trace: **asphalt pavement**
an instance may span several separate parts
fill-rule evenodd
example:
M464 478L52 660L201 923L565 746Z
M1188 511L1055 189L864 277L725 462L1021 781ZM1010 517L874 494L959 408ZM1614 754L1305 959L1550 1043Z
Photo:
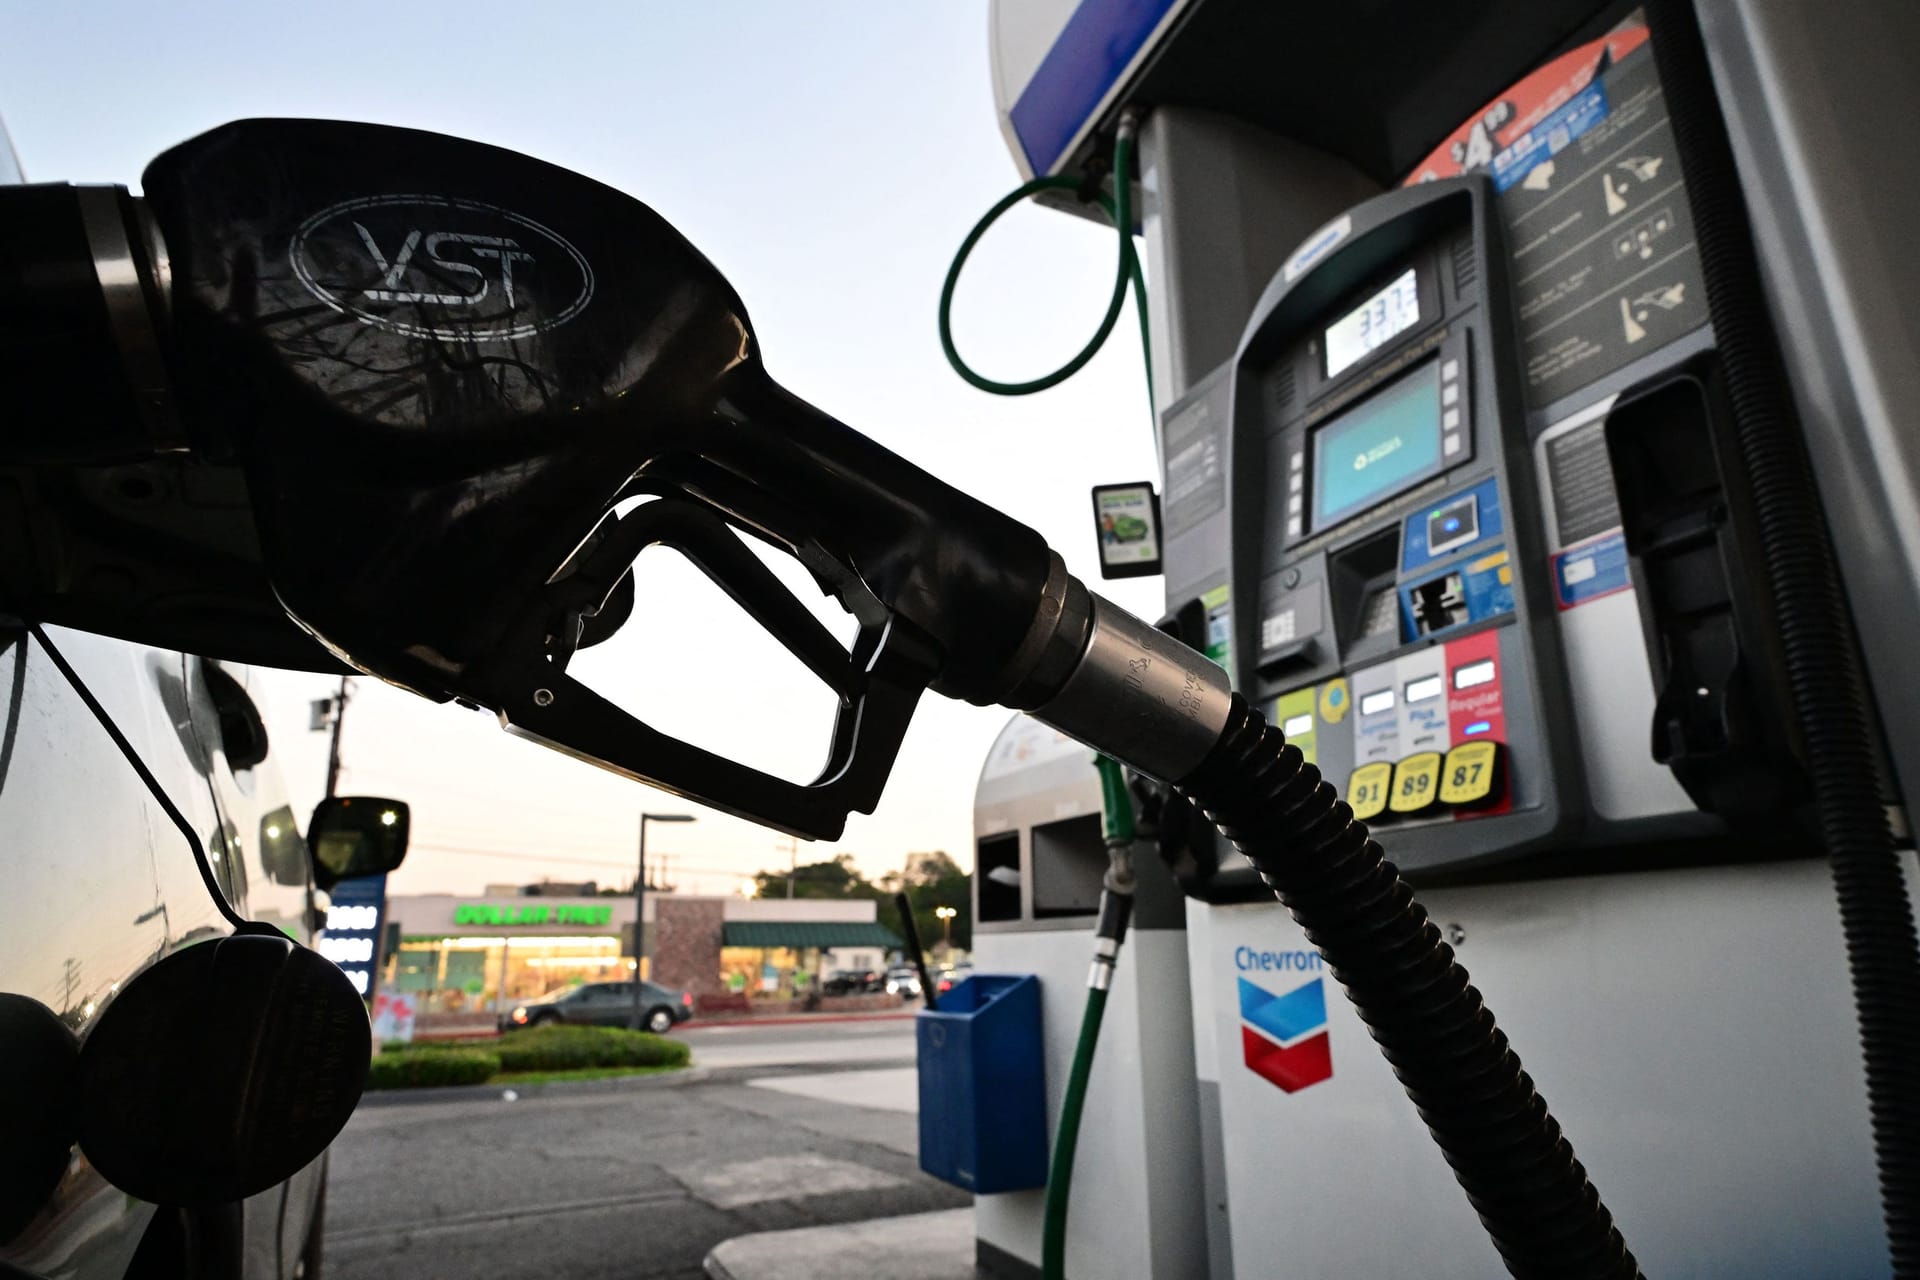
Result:
M913 1079L913 1023L905 1018L767 1026L716 1025L677 1032L694 1047L694 1070L682 1074L527 1088L510 1102L501 1088L378 1095L363 1105L332 1149L325 1264L332 1280L553 1277L700 1277L702 1259L716 1244L748 1233L827 1225L967 1206L971 1197L918 1171Z

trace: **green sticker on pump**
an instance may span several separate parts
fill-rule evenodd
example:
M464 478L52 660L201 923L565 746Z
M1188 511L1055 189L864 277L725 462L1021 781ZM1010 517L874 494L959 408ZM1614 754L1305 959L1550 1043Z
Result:
M1317 688L1311 686L1281 695L1276 703L1274 721L1281 729L1286 741L1299 749L1307 763L1316 763L1316 731L1318 722L1315 712Z
M1201 594L1200 601L1205 611L1206 624L1205 655L1231 673L1231 626L1230 589L1226 584Z

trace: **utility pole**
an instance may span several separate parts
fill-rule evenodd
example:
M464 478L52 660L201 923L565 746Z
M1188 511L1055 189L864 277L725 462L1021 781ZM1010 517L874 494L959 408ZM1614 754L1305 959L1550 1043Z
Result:
M340 752L345 711L349 695L348 677L341 676L339 690L331 710L331 736L325 796L332 799L337 793L337 785L341 764Z
M691 822L696 819L691 814L654 814L644 812L640 814L637 865L634 887L635 915L633 931L634 970L632 976L632 1000L630 1016L630 1030L643 1030L643 997L641 965L644 957L644 906L646 886L646 846L647 824L651 822Z
M644 955L644 907L646 883L646 840L648 816L643 813L640 818L636 875L634 885L635 914L632 934L634 967L632 972L633 988L629 1029L640 1030L642 966Z
M786 896L790 901L795 895L795 878L797 874L797 838L792 836L786 837L790 854L790 871L787 883L787 891Z

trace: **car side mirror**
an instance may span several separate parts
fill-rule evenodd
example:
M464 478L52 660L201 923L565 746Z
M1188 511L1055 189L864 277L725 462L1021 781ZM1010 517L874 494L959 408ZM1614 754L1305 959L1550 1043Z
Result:
M410 808L405 802L385 798L363 797L329 797L316 806L308 830L308 845L314 868L315 884L322 889L330 889L341 880L384 874L401 865L409 844Z

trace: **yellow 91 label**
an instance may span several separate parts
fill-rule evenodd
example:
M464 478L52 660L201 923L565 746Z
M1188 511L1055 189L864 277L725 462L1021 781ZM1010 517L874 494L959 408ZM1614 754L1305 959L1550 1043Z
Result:
M1452 805L1468 806L1484 802L1492 797L1496 786L1499 742L1484 740L1455 746L1448 754L1443 767L1440 797L1443 802Z
M1429 751L1415 754L1400 761L1394 769L1389 806L1394 813L1414 814L1429 807L1435 802L1440 781L1441 757L1438 752Z
M1386 808L1393 766L1384 762L1359 766L1350 776L1347 801L1356 819L1365 820L1376 817Z

